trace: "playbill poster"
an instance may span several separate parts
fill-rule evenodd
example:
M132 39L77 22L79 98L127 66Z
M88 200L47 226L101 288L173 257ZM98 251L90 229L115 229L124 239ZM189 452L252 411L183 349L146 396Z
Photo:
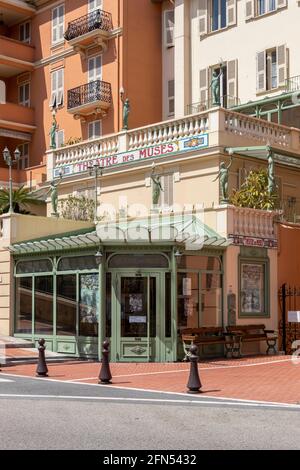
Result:
M253 313L263 313L265 308L264 303L264 264L242 263L241 268L241 306L242 312Z

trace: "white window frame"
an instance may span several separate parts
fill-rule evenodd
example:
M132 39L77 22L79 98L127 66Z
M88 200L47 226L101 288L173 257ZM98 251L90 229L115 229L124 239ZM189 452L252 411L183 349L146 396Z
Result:
M63 106L64 102L64 68L61 68L52 72L51 73L51 94L50 107L55 108L60 107L58 106ZM60 80L61 82L61 86L59 86L59 85ZM61 80L59 76L61 73Z
M173 79L167 81L167 116L170 117L174 116L175 112L175 80ZM173 95L171 94L170 93L170 83L173 82L173 87L174 91ZM169 110L171 109L171 103L173 100L173 106L174 110L173 111Z
M56 148L61 148L62 146L65 142L65 137L64 130L57 130L56 133Z
M31 41L31 23L28 21L25 22L19 25L19 40L22 42L26 43L30 43ZM29 27L29 32L28 30L29 35L27 37L26 34L26 25L30 26Z
M174 40L175 20L175 12L173 8L172 10L168 10L164 11L164 21L163 25L164 29L164 43L166 48L174 47L175 43ZM173 25L171 21L169 26L167 25L168 17L173 16ZM168 41L168 33L170 33L172 38L171 42Z
M101 55L97 55L88 58L88 82L90 83L97 80L102 80L102 57ZM100 61L100 72L97 73L97 69L96 62L98 58ZM93 68L90 68L90 64L93 63ZM93 73L90 72L94 71L93 72Z
M102 0L88 0L88 12L92 12L97 10L100 9L101 11L102 7Z
M222 30L227 28L228 26L227 6L227 1L226 4L225 12L226 18L226 22L225 26L221 26L222 14L222 0L217 0L219 4L218 23L218 27L215 29L213 29L213 0L210 0L209 4L210 12L210 19L209 24L210 28L210 32L214 32Z
M19 105L26 107L30 107L30 82L25 82L27 83L23 83L18 86L18 97ZM28 99L21 99L20 93L21 95L21 90L24 90L25 87L27 87L28 85ZM23 98L24 96L24 91L23 92Z
M19 170L23 170L29 167L29 144L27 141L26 143L20 144L18 147L19 151L20 149L21 154L20 158L18 162L18 168ZM25 152L25 148L27 148L27 153Z
M63 42L64 40L65 24L64 26L65 20L65 8L64 4L61 4L56 7L52 9L52 20L51 24L52 36L52 44L54 45ZM60 12L62 9L63 14L60 17ZM56 18L54 18L55 14L56 12Z
M277 6L277 0L256 0L256 16L262 16L268 13L274 12L277 11L278 7ZM264 12L260 13L260 5L263 1L265 8ZM274 8L275 9L270 9L270 5L272 1L273 2L275 3Z
M102 121L100 120L96 120L88 123L88 140L92 140L98 138L102 136ZM95 128L99 123L99 135L96 135Z

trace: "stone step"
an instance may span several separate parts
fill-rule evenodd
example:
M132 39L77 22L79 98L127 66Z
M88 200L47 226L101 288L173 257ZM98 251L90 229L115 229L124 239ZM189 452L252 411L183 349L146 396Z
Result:
M26 340L21 338L17 338L9 336L0 336L0 348L6 348L4 349L15 348L34 348L35 346L34 342Z

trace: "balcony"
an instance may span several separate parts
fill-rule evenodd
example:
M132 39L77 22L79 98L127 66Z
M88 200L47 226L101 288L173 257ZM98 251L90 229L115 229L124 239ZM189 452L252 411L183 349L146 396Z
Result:
M172 150L173 146L178 146L178 141L188 140L184 147L186 152L196 153L202 141L204 145L202 150L209 146L209 150L227 147L271 145L280 154L281 152L295 155L300 157L299 143L300 139L300 130L284 126L221 108L216 108L196 114L190 115L180 119L173 119L115 134L57 149L49 154L47 159L49 180L53 177L53 173L63 167L72 174L86 170L88 162L100 156L107 161L108 167L115 158L116 163L121 159L126 162L126 154L130 162L133 157L138 164L140 160L144 161L147 156L152 164L151 155L147 153L149 149L155 147L157 152L155 159L165 156L168 146ZM87 93L83 94L80 90L84 87L80 87L71 92L69 106L73 114L80 114L80 108L83 107L82 102L90 101ZM172 162L176 162L176 155L172 154ZM291 158L291 164L299 159ZM183 158L179 151L178 157Z
M33 71L34 65L34 53L35 49L31 46L22 42L15 40L5 36L0 36L0 77L7 78L15 76L23 72Z
M111 31L112 31L112 18L111 14L102 10L97 10L92 12L69 23L64 36L66 39L76 52L84 55L87 48L96 45L101 47L103 52L107 49Z
M33 5L29 5L30 2L23 0L1 0L0 2L2 17L2 19L5 25L10 26L18 23L32 16L37 12Z
M93 114L105 117L108 109L111 106L112 100L111 84L100 80L97 80L68 91L68 112L74 115L75 119L85 118L85 117Z
M208 100L201 102L193 103L188 105L187 108L187 114L195 114L209 109L214 107L212 98L209 98ZM237 106L241 104L239 98L228 95L224 95L220 97L220 106L224 108L231 108Z
M32 108L22 106L12 103L5 103L0 105L0 136L3 137L29 141L31 140L31 134L36 130L35 121L34 109Z
M286 80L286 92L288 93L299 92L300 90L300 76L295 76Z
M269 248L275 248L277 245L277 227L275 222L278 220L280 213L277 211L271 211L248 208L242 208L228 205L224 206L215 207L215 214L216 220L212 225L219 234L231 240L234 245L239 245L252 247Z

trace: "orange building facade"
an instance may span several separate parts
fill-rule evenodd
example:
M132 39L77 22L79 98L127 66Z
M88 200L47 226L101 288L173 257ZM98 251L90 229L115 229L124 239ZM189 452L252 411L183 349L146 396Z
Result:
M46 152L51 146L50 134L54 113L57 124L56 147L119 132L123 125L123 100L128 98L130 103L129 126L134 128L162 120L161 72L161 6L146 0L74 0L56 1L38 0L30 2L18 0L0 1L0 148L8 147L12 153L19 146L21 159L12 176L15 184L26 184L33 188L46 180ZM0 183L4 185L8 178L8 172L5 162L0 158ZM120 90L124 92L121 100Z

